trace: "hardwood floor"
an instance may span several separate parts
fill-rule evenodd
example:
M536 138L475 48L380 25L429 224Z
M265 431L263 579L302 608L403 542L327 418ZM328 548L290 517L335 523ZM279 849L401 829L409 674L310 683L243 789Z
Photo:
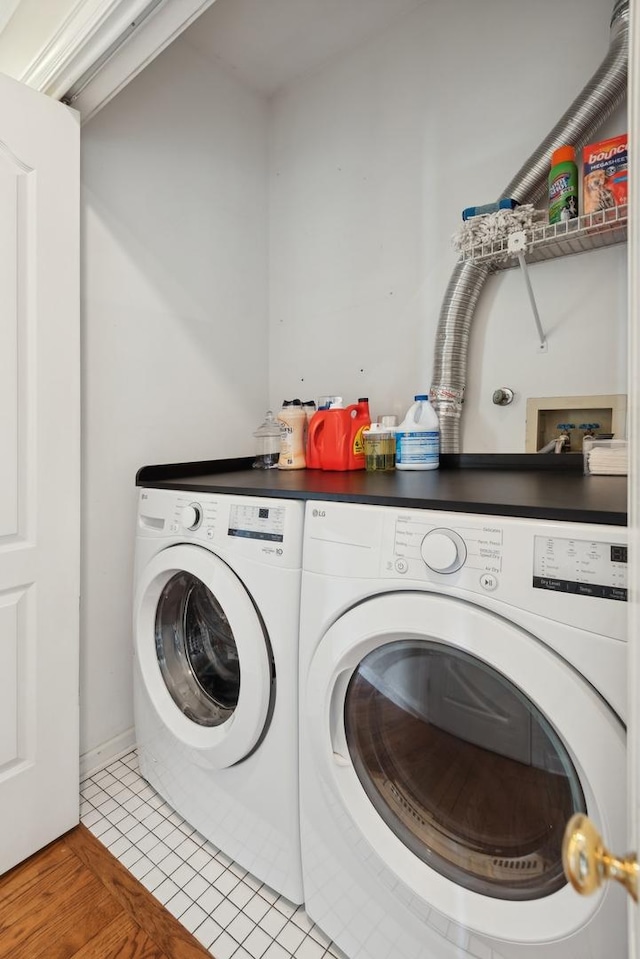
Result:
M0 878L0 959L150 959L212 959L211 955L108 851L84 826L80 825Z

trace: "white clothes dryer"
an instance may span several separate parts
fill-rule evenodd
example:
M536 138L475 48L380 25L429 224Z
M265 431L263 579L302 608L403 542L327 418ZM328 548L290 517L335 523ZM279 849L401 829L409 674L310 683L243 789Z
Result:
M615 848L626 847L626 529L620 528L327 502L308 502L305 521L300 638L301 698L301 825L305 903L309 915L351 959L447 959L469 955L489 959L613 959L626 958L625 894L610 887L585 900L566 883L560 857L565 822L576 812L587 812Z
M298 632L304 504L293 501L142 488L139 496L135 564L134 632L134 718L141 774L173 808L204 836L252 874L294 903L302 903L298 786Z

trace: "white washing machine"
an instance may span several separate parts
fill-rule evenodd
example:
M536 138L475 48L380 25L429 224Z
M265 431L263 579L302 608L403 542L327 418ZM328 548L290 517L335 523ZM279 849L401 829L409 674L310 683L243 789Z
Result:
M626 848L626 751L625 734L627 550L625 528L548 522L326 502L308 502L305 523L300 641L301 695L301 827L305 900L308 913L351 959L446 959L471 955L487 959L622 959L626 956L625 893L609 884L593 898L581 898L565 881L560 859L564 826L574 812L587 812L614 848Z
M252 874L294 903L302 903L298 786L298 633L304 503L238 496L142 489L139 497L135 565L134 634L134 715L141 774L192 826Z

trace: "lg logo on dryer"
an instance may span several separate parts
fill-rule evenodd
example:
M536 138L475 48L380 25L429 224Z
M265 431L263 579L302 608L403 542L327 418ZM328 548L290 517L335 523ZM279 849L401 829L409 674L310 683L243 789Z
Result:
M327 511L315 508L312 511L312 516L315 518L322 518L326 517L326 512Z

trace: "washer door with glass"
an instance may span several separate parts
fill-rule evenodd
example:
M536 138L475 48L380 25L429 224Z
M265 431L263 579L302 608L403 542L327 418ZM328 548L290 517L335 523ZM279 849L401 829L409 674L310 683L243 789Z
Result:
M206 762L212 768L225 768L245 758L262 738L270 715L274 681L274 671L270 645L263 623L248 592L236 574L214 554L198 546L180 545L166 549L153 558L145 568L139 580L135 603L135 648L143 683L162 723L182 742L197 749L206 750Z
M480 933L511 941L539 942L561 938L578 930L601 905L601 897L585 901L570 889L562 871L561 846L564 827L574 812L586 812L624 848L626 758L624 728L609 707L575 671L531 634L492 613L458 600L428 593L395 593L373 598L349 610L324 635L312 660L306 685L306 732L328 788L337 792L346 811L393 874L430 905Z

